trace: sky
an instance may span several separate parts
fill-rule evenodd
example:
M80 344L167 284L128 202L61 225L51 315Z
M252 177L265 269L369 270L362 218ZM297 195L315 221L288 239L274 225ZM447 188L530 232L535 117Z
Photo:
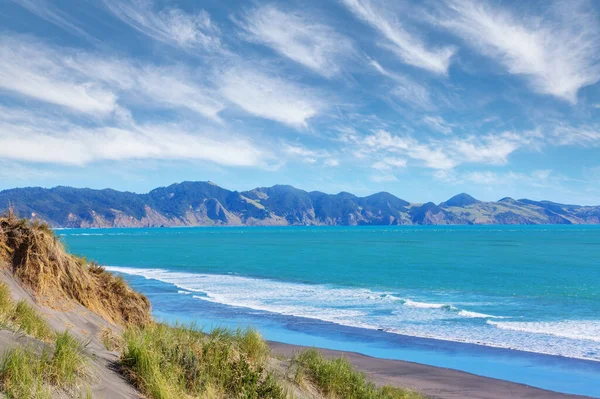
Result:
M464 191L486 202L508 196L580 204L600 204L600 1L347 0L259 1L209 0L0 0L0 188L64 185L146 192L153 188L187 180L208 180L235 191L282 184L331 193L346 191L362 196L384 190L412 202L441 201Z

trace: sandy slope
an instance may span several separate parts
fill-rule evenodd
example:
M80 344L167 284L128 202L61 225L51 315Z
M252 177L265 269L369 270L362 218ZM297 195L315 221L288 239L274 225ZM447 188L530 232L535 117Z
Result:
M69 309L58 311L45 306L40 306L27 291L26 292L8 271L0 270L0 280L9 286L13 299L18 300L25 299L42 314L46 317L52 328L58 331L63 331L68 329L70 333L86 343L86 351L89 355L91 360L90 369L91 376L89 382L94 398L114 399L129 398L141 398L144 397L130 385L115 368L115 364L119 357L118 353L108 351L100 341L99 334L103 327L108 327L118 331L117 327L111 325L98 316L80 305L71 305ZM26 338L21 334L17 334L7 331L0 331L0 353L15 345L21 345L35 340Z

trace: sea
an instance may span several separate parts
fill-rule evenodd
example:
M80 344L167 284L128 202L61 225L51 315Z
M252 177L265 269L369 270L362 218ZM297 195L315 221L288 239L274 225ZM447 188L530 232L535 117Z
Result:
M207 330L216 327L256 327L268 340L357 352L374 357L398 359L454 369L561 392L600 397L600 226L551 226L245 227L144 228L112 229L63 229L57 231L71 252L97 261L120 275L150 299L156 319L170 323L193 323Z

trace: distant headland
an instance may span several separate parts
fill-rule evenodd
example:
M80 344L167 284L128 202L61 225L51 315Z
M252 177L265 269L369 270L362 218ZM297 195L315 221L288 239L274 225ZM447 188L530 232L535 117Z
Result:
M567 205L546 201L505 198L495 202L480 201L465 193L457 195L442 203L411 203L384 191L362 198L346 192L333 195L317 191L308 192L288 185L277 185L240 192L228 190L210 182L184 182L154 189L145 195L108 189L99 190L61 186L49 189L36 187L11 189L0 191L0 212L10 206L21 217L44 220L54 227L93 228L114 227L231 226L340 225L432 225L463 224L600 224L600 206Z

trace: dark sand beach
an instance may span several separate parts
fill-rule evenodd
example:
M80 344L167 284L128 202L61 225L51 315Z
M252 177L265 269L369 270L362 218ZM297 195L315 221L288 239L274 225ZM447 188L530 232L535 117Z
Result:
M320 349L324 356L330 358L344 356L358 369L366 374L377 384L386 385L400 386L416 390L431 398L450 399L493 399L516 398L543 399L562 399L589 398L584 396L564 394L545 390L521 384L485 377L450 369L397 360L375 358L352 352ZM268 342L274 353L288 357L306 347L275 342Z

